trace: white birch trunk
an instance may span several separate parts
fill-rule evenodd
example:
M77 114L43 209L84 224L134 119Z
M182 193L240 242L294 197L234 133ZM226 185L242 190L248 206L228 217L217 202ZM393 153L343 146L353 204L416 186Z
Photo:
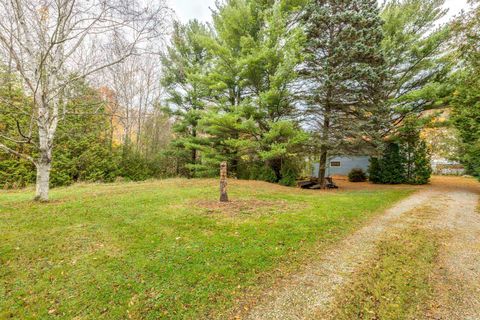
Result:
M53 127L47 127L45 122L38 121L39 133L39 157L36 163L37 174L36 179L36 193L35 200L42 201L48 201L49 197L49 188L51 165L52 161L53 139L56 129L57 120L52 122ZM42 104L39 108L40 111L46 112L46 114L41 113L43 117L38 118L41 120L44 116L48 117L48 110Z
M37 171L36 182L36 193L35 200L39 201L44 202L49 200L49 186L51 166L51 161L46 161L44 162L39 162L36 167Z

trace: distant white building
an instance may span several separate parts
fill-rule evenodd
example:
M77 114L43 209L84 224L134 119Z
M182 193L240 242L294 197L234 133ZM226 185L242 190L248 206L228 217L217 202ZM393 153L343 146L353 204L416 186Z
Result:
M329 157L327 161L326 176L340 175L347 176L352 169L361 169L366 172L368 169L370 162L370 156L333 156ZM320 163L314 163L313 168L312 177L318 177L319 175Z
M443 158L435 158L431 160L431 165L433 172L433 174L440 175L463 175L465 174L465 170L464 166L459 163L460 162L453 161Z
M328 158L326 172L326 176L331 176L336 175L347 176L351 170L357 168L367 172L370 164L370 156L333 156ZM431 165L434 175L465 175L465 168L459 162L453 161L443 158L435 158L431 160ZM312 177L319 177L319 163L313 163Z

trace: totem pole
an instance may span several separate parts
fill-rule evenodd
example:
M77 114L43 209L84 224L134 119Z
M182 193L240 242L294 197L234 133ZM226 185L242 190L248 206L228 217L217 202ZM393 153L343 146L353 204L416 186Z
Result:
M227 163L228 162L224 161L220 164L220 202L228 202L227 187Z

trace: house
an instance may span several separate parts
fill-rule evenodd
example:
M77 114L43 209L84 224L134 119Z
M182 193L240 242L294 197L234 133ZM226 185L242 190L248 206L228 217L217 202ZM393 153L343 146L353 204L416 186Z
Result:
M458 162L449 160L445 158L434 158L431 162L432 169L434 174L439 175L464 175L466 171L463 165L462 165Z
M347 176L351 170L356 168L364 170L366 172L368 169L370 162L370 156L333 156L329 157L327 161L326 176L340 175ZM319 173L320 163L314 163L313 168L312 177L319 177Z

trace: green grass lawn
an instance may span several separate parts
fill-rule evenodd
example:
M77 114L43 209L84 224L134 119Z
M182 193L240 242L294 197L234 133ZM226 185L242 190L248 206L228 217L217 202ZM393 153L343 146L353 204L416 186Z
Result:
M195 319L219 317L233 307L235 299L240 299L245 292L261 288L280 272L287 272L307 260L324 245L337 241L360 226L366 220L412 191L407 189L394 189L335 192L326 193L288 188L260 182L231 181L229 195L231 199L242 200L243 204L232 213L206 209L203 204L218 197L218 180L172 180L103 185L80 185L52 190L50 204L32 203L33 192L0 192L0 318L31 319L57 318L62 319Z
M428 306L428 302L431 298L433 290L430 282L435 266L435 262L438 252L438 245L435 235L422 229L413 228L380 243L377 253L377 257L367 265L356 276L353 283L346 287L340 296L335 313L331 319L339 320L362 319L366 320L387 319L403 320L410 319L423 319Z

